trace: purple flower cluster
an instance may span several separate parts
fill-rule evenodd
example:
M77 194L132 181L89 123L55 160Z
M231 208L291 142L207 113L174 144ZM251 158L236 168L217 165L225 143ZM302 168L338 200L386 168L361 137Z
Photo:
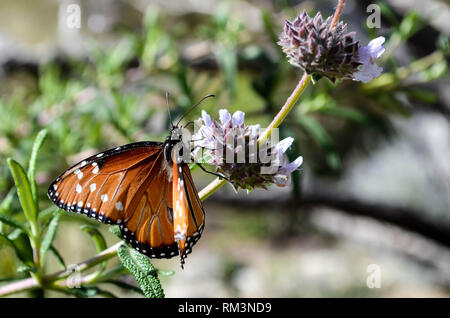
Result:
M204 162L215 166L217 172L223 174L232 183L236 190L240 188L248 190L258 187L267 188L271 183L280 186L286 186L290 184L290 174L299 168L303 160L301 156L294 161L289 163L285 154L295 140L289 137L279 142L275 145L271 145L269 141L262 145L258 145L258 139L261 125L244 125L245 113L237 110L233 115L223 108L219 113L220 122L212 119L210 115L203 111L202 116L196 123L197 131L193 136L194 144L194 157L197 162Z

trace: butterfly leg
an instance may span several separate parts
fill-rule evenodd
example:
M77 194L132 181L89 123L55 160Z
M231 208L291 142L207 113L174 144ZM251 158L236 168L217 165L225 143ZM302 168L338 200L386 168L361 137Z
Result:
M196 164L205 172L216 176L220 178L220 179L224 179L228 181L229 182L231 181L226 177L221 174L216 173L209 171L200 164L201 163L195 162L195 164Z

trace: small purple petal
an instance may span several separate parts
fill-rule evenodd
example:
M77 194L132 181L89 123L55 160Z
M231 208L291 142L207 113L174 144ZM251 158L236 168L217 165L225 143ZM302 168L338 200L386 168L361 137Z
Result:
M300 156L298 158L289 164L284 168L284 172L287 174L290 174L299 168L303 162L303 158L304 157Z
M233 122L233 126L242 126L244 124L245 114L245 113L241 111L237 111L233 114L232 118Z
M220 109L222 110L219 110L219 117L222 124L224 127L231 119L231 115L228 110L224 109Z
M379 58L384 52L385 51L385 47L382 45L385 41L385 38L381 36L379 37L374 39L369 42L368 46L371 56L375 58Z
M359 50L359 57L362 64L357 72L354 73L354 80L359 81L366 83L370 82L372 79L380 76L383 69L375 63L375 59L380 57L384 52L386 48L382 45L386 39L383 37L379 37L369 42L368 46L362 47Z
M354 74L354 78L356 81L360 81L366 83L370 82L372 79L380 76L382 72L383 68L374 63L370 63L368 64L364 64L363 67L359 71Z
M276 146L276 148L283 153L291 146L294 140L292 137L288 137L280 141Z
M204 122L206 126L211 127L212 127L212 121L210 116L206 111L202 110L202 117Z
M254 125L252 125L248 126L250 130L251 134L250 132L250 138L253 139L258 137L259 135L260 125L258 124Z

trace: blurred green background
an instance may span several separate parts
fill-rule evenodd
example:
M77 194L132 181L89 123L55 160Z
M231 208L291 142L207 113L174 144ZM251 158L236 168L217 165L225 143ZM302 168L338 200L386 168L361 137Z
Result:
M301 173L295 173L292 187L235 193L228 184L205 201L206 225L202 238L189 256L184 271L179 270L179 259L152 261L158 268L177 271L173 276L161 278L167 297L450 297L450 128L449 59L450 5L444 1L392 0L376 2L381 11L381 28L370 29L366 27L368 1L348 0L341 18L357 36L363 45L376 36L386 36L387 52L382 56L383 76L367 84L348 81L334 85L324 79L309 87L281 127L281 137L293 136L296 142L288 153L292 160L300 154L305 158ZM38 157L37 178L43 210L52 204L46 197L47 186L61 172L74 163L97 152L127 143L144 140L164 140L167 134L168 120L165 93L169 91L172 117L177 117L207 94L216 94L216 98L207 100L188 117L195 120L203 108L217 118L219 108L245 111L247 123L267 126L301 78L301 71L288 64L276 42L285 21L305 9L311 14L321 10L323 16L332 15L336 1L241 0L231 1L161 1L131 0L61 1L0 0L0 201L13 189L13 181L5 160L10 156L25 165L29 158L33 141L38 131L46 127L50 133ZM65 215L54 242L67 264L79 263L97 253L88 235L78 229L81 224L89 223L98 227L110 243L117 241L105 226L81 217ZM0 244L0 278L14 276L20 264L12 248ZM76 3L81 9L81 29L67 28L67 7ZM367 288L369 264L377 264L381 270L381 288ZM199 191L214 178L198 170L193 173ZM3 212L20 218L20 206L15 195L9 208ZM49 272L58 270L57 262L51 258L47 265ZM114 290L119 296L132 297L137 295Z

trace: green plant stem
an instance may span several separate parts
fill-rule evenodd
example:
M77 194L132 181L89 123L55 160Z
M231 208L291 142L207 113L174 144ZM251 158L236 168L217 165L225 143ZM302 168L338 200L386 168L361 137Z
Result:
M74 269L76 268L80 271L85 271L117 255L117 249L124 243L121 241L100 253L92 258L80 263L65 270L42 277L42 282L41 284L33 277L8 284L0 287L0 297L2 297L16 293L41 288L58 288L61 286L67 286L66 278L72 274ZM80 278L80 283L88 282L93 277L88 276ZM71 283L77 283L76 281Z
M311 80L311 76L306 73L304 73L301 79L294 90L286 101L284 105L279 112L275 117L269 126L258 139L258 144L260 145L267 140L270 136L273 130L280 125L297 102L299 98Z

